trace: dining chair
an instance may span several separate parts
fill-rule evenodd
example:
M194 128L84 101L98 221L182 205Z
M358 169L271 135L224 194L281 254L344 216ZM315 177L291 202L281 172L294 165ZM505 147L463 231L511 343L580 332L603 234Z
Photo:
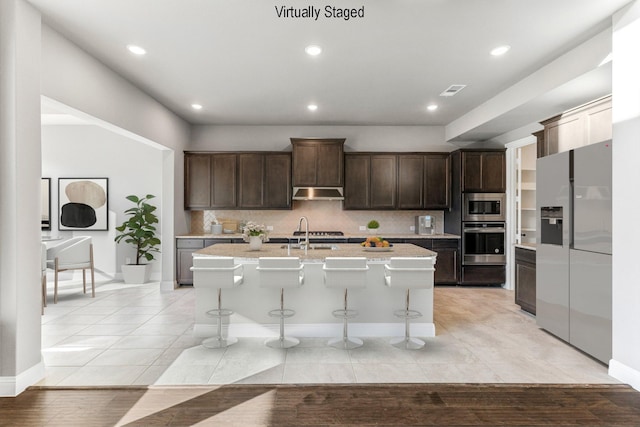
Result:
M59 272L64 271L81 269L83 276L83 293L86 293L86 269L90 270L91 274L92 293L92 297L95 297L95 281L94 266L93 247L91 237L84 236L69 239L53 247L47 249L47 267L54 270L54 303L57 303L58 293L58 280Z

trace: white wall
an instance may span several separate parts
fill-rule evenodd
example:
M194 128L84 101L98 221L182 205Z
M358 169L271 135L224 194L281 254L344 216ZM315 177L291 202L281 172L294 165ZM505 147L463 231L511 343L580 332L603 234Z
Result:
M135 249L130 245L123 244L115 245L114 238L116 234L115 226L120 225L125 219L123 212L134 205L124 198L132 193L139 196L152 194L157 197L151 202L159 208L162 202L162 173L163 151L130 139L93 125L64 126L60 125L51 125L42 127L42 176L52 178L52 236L88 235L92 237L96 268L111 276L117 273L127 257L135 260ZM58 231L58 180L62 177L108 177L108 193L109 220L108 231ZM160 277L160 262L155 262L153 272L156 277ZM173 242L171 238L162 245L171 247ZM164 219L159 211L159 218L161 225ZM158 237L163 240L161 233Z
M41 302L40 279L40 257L41 249L39 224L40 208L40 171L39 48L40 16L36 10L20 0L1 0L0 5L0 219L0 352L0 396L13 396L40 379L44 373L40 352L40 306Z
M188 150L196 151L200 150L239 151L291 151L290 137L313 137L346 138L345 151L416 151L449 152L458 148L444 141L444 127L440 126L234 126L200 125L192 127L192 140Z
M640 59L638 55L638 40L640 40L640 0L635 2L614 17L613 54L613 215L613 351L609 374L640 390L640 287L639 283L640 266L638 262L640 230L636 227L640 177L640 170L637 166L637 159L640 159L640 145L637 138L640 133Z
M190 216L183 208L184 192L184 165L183 152L189 143L190 131L189 124L131 83L48 26L43 25L41 43L42 71L42 96L97 119L109 127L160 144L173 150L164 153L163 168L163 203L161 208L163 216L166 220L162 224L162 234L165 240L173 240L174 234L184 234L189 230ZM172 289L175 282L175 249L166 245L161 255L162 263L162 289Z

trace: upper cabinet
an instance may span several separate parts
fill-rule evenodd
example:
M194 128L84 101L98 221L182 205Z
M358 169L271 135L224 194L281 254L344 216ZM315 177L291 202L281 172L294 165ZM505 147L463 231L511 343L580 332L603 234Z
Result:
M185 209L201 210L206 209L291 209L291 157L289 153L253 152L251 153L185 153Z
M583 105L541 122L544 127L543 134L538 137L538 155L541 157L608 140L612 138L612 110L611 95Z
M463 192L490 192L501 193L506 191L506 159L504 150L485 150L481 151L462 151L462 175L461 179Z
M325 139L303 138L291 138L293 149L293 187L342 187L344 184L344 174L343 165L344 145L345 139Z
M376 210L393 209L419 210L424 209L448 209L450 201L450 162L448 153L345 153L345 192L344 209Z

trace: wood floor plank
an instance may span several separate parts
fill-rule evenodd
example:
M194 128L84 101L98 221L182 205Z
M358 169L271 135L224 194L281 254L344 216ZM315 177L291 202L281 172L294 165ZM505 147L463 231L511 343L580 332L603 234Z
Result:
M228 385L216 387L118 388L31 388L15 398L0 398L0 426L38 427L43 426L145 426L300 426L519 426L640 426L640 393L625 385L516 385L494 384L413 384L347 385L332 384L328 385Z

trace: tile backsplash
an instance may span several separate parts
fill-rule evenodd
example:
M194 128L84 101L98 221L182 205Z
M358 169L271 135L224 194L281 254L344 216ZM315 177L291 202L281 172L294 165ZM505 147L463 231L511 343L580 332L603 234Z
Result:
M239 223L251 221L274 227L272 233L289 233L297 229L300 217L304 216L308 218L310 230L321 231L338 230L350 234L362 233L358 227L365 226L373 218L380 223L380 234L406 234L415 233L409 228L415 224L415 216L422 215L433 215L435 222L435 232L439 234L444 232L444 211L354 211L342 209L342 202L334 201L293 201L293 210L237 210L191 211L191 234L205 234L210 232L211 224L215 218L235 220Z

